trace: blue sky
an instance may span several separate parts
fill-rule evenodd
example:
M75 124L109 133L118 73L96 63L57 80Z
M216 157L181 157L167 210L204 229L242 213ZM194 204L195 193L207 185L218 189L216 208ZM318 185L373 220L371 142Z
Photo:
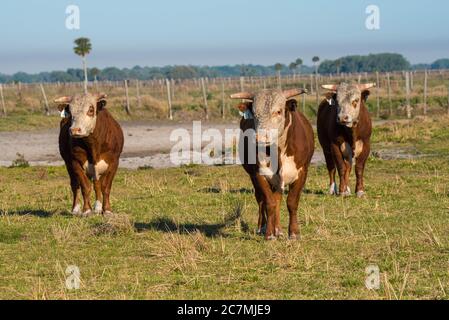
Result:
M175 64L216 65L248 63L271 65L277 62L288 63L300 56L309 65L312 56L317 55L323 59L340 57L344 55L389 52L403 53L412 63L430 62L442 57L449 57L449 2L445 0L420 1L416 0L312 0L171 0L157 1L131 0L125 1L107 0L4 0L0 5L0 73L11 73L19 71L33 72L64 69L80 66L79 58L73 54L73 39L85 35L92 40L93 50L88 59L89 65L101 68L107 66L130 67L137 65L157 66ZM65 29L66 7L71 4L79 5L81 13L81 29L77 31ZM380 30L370 31L365 28L365 9L370 3L380 7Z

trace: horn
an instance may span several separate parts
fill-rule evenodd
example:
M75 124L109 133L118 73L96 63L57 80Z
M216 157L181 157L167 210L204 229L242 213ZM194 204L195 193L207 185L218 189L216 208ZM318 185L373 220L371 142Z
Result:
M292 89L288 90L284 90L283 92L283 95L288 99L293 98L291 97L297 96L299 95L308 93L309 92L305 89Z
M97 95L97 99L100 100L102 100L107 98L107 94L103 93L98 93Z
M230 98L233 99L240 99L253 100L254 98L254 94L249 92L242 92L238 93L230 95Z
M333 91L337 91L338 85L333 84L331 85L321 85L322 88L328 90Z
M54 103L61 104L68 104L72 101L72 97L68 96L64 96L59 98L58 98L54 100Z
M376 87L376 83L367 83L365 84L358 84L357 86L361 91L371 89L369 88Z

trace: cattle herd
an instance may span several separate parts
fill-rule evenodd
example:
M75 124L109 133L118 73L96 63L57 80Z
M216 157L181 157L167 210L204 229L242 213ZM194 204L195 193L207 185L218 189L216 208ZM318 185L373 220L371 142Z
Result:
M294 97L306 93L303 89L279 90L270 89L257 92L242 92L231 95L231 98L242 100L237 106L242 114L240 125L241 132L254 131L254 139L249 139L242 135L244 149L240 151L240 157L243 167L251 179L259 209L258 233L264 235L265 239L272 240L282 235L280 224L280 208L283 193L288 185L287 205L289 216L288 234L290 239L296 239L299 232L297 214L300 196L306 182L308 170L314 151L314 134L311 124L303 114L297 110L297 104ZM122 129L106 108L106 94L87 94L67 96L54 100L61 112L62 119L60 126L59 145L60 153L66 165L73 194L72 214L79 216L88 216L94 213L106 215L111 215L110 195L112 183L118 167L124 141ZM318 139L323 149L330 180L329 191L331 195L350 196L349 178L353 163L355 164L356 182L355 190L357 197L363 197L365 193L363 177L365 164L370 152L371 120L365 103L369 95L369 90L376 84L344 84L323 86L328 92L318 109L317 126ZM93 184L96 199L93 209L89 201ZM255 161L250 161L252 143L256 149ZM340 177L338 188L335 179L336 171ZM83 205L80 204L80 190L83 198Z

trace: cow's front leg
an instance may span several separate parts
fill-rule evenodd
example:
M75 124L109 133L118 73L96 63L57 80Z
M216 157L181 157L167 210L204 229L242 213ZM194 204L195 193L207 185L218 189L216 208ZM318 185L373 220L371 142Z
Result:
M96 199L94 206L94 210L95 214L101 214L103 211L103 197L101 187L101 183L103 178L99 179L94 179L93 184L94 184L94 188Z
M276 215L277 203L276 198L272 190L270 185L264 176L257 174L256 179L263 196L263 202L265 206L267 216L266 220L265 240L273 240L277 237L275 236L276 232Z
M275 237L278 237L283 236L282 227L281 229L280 222L280 210L282 198L282 191L277 191L273 194L276 202L276 206L275 213L276 213L275 218Z
M339 145L334 143L333 143L331 147L332 153L337 169L340 181L339 190L339 195L343 195L343 196L347 193L348 189L347 180L347 166L344 159Z
M363 149L356 159L355 169L356 175L356 194L358 198L365 196L364 179L364 171L367 159L368 159L370 152L370 146L368 142L363 145Z
M91 187L91 183L80 163L76 161L73 162L74 171L80 184L83 197L83 207L81 215L84 216L90 216L92 213L92 208L90 202Z
M250 177L255 191L255 196L258 206L258 221L257 234L261 235L265 234L266 228L267 219L266 216L266 205L265 205L263 193L258 184L256 176L255 175Z

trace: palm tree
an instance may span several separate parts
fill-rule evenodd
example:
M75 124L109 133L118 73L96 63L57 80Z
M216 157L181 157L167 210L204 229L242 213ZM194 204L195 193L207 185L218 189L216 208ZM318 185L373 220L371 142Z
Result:
M295 79L296 76L296 74L297 64L295 62L293 62L289 64L289 69L293 74Z
M318 74L318 63L320 60L321 59L317 56L314 56L312 59L313 62L315 66L315 73Z
M86 57L90 52L92 48L91 44L90 39L86 38L79 38L74 41L75 45L74 49L74 53L82 57L82 60L84 72L84 92L87 93L87 87L88 81L87 70Z

